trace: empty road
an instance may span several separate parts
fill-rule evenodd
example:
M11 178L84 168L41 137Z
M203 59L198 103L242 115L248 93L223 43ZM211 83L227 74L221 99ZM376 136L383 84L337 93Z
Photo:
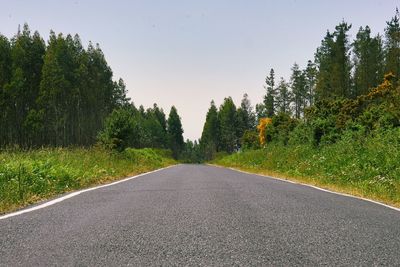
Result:
M114 185L83 193L48 207L5 219L0 219L0 266L48 266L52 265L71 266L178 266L186 265L223 266L283 266L304 265L309 266L322 265L347 266L400 265L400 212L374 203L321 191L312 188L254 175L246 174L227 169L201 165L179 165Z

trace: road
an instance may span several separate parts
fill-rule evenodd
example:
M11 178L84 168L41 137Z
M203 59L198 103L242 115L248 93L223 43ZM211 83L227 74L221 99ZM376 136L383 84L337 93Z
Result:
M221 168L201 165L180 165L146 175L118 184L83 193L48 207L5 219L0 219L0 266L48 266L52 265L71 266L180 266L184 265L227 266L269 266L318 265L343 266L400 265L400 212L374 203L321 191L309 187Z

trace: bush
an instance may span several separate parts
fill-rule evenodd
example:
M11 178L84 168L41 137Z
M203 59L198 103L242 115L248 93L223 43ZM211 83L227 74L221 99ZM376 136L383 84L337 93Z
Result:
M241 145L242 149L255 149L260 148L259 137L258 133L256 131L252 130L246 130L244 133L242 138L241 139Z
M123 108L114 110L106 119L104 129L99 133L98 138L99 142L105 147L109 149L114 149L118 151L122 151L128 147L139 147L140 142L142 138L142 130L140 125L136 119L135 121L135 115L133 111L129 108Z

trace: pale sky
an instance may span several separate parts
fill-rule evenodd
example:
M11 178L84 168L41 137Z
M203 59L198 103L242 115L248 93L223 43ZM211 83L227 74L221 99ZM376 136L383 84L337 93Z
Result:
M78 33L86 47L90 39L93 43L99 43L113 72L115 81L120 77L125 80L129 93L136 106L143 104L147 108L155 102L164 109L167 115L171 105L175 105L182 119L184 131L184 137L193 140L200 137L206 113L213 98L219 107L225 96L232 96L238 106L244 93L248 93L253 105L262 101L264 79L270 68L274 68L278 79L281 76L289 79L291 66L296 62L303 68L308 59L312 59L315 51L328 29L333 31L335 26L343 20L354 25L351 31L352 39L360 26L370 25L373 34L383 33L387 20L394 16L396 5L400 6L400 2L392 0L337 0L333 1L315 0L260 1L244 0L204 0L200 1L188 0L140 1L60 0L54 1L0 0L0 33L10 38L17 32L18 24L28 23L32 31L38 30L46 41L52 28L56 33L73 34Z

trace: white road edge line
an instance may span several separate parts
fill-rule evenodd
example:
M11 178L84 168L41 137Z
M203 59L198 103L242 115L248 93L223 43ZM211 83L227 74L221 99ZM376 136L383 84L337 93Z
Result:
M253 175L264 177L281 181L285 182L304 186L308 187L333 194L339 195L343 196L357 199L362 200L369 202L389 208L400 212L400 208L399 208L385 204L384 203L365 198L348 194L332 191L312 185L302 183L284 179L272 176L255 173L244 171L230 167L226 167L215 165L209 165L215 167L224 168L243 173Z
M49 201L34 207L25 209L0 216L0 220L1 220L27 213L37 210L45 208L73 197L83 193L102 188L111 186L131 180L136 178L157 172L179 165L180 164L175 164L177 165L173 165L155 170L148 172L143 173L133 176L120 180L111 183L93 187L73 192L66 195Z

